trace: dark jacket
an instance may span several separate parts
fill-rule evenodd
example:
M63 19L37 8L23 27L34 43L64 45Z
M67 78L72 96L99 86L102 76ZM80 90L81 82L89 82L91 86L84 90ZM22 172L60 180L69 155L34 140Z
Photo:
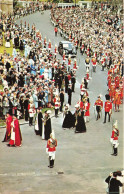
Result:
M109 189L109 194L119 194L120 192L119 191L119 187L123 186L123 185L120 181L113 177L111 179L111 176L107 176L109 177L104 181L107 183L108 183Z

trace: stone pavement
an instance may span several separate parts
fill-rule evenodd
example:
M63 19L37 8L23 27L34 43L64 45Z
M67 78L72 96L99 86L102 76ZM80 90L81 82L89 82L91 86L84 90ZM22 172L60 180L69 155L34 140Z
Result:
M26 124L21 126L23 142L22 147L10 148L5 145L8 143L2 143L5 132L4 127L0 131L0 194L18 194L38 194L42 193L57 194L105 194L106 192L107 185L104 181L110 172L123 169L123 109L122 105L119 113L113 111L112 118L110 123L103 124L104 116L104 111L102 111L102 118L98 121L95 120L93 105L97 96L101 93L103 101L105 101L104 95L106 94L107 90L106 79L107 73L106 71L102 72L101 67L97 67L97 72L93 74L89 86L88 92L90 97L91 109L90 122L86 124L87 130L86 134L75 134L74 129L62 130L63 115L61 113L58 118L52 117L52 127L55 131L55 134L58 141L58 145L56 153L55 167L52 169L48 169L48 157L45 151L47 142L40 137L35 135L34 128ZM54 29L49 20L49 11L46 11L43 16L39 13L22 18L24 23L25 20L31 24L35 23L37 28L42 32L43 36L48 36L53 44L57 43L62 39L59 35L56 39L54 36ZM73 94L72 105L69 109L74 113L74 106L79 99L80 90L79 87L82 79L85 73L84 59L78 51L77 60L79 64L79 68L77 71L77 80L75 92ZM117 157L114 157L110 155L112 151L111 146L109 141L110 139L112 128L112 122L116 120L117 118L120 132L119 143L119 153ZM65 96L65 103L67 103L67 93Z

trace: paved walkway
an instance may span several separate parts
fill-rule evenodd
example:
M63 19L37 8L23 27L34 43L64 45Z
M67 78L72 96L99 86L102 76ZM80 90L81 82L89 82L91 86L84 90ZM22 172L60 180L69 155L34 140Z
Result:
M91 111L90 122L86 124L87 130L86 134L75 134L74 129L66 130L62 129L63 116L61 113L58 118L52 117L52 127L55 131L56 137L58 141L58 145L56 155L55 166L52 170L48 168L48 158L45 151L46 147L46 141L41 139L41 137L35 135L33 126L31 127L27 124L21 126L23 142L22 147L17 148L8 148L5 143L0 143L0 193L13 194L17 193L26 194L38 194L42 193L57 194L73 194L77 193L84 194L105 194L107 185L104 181L110 172L123 169L123 156L122 152L123 148L123 122L122 105L119 113L113 111L112 118L113 121L118 120L118 124L120 131L119 144L119 153L117 157L110 156L111 150L111 146L109 141L112 129L112 121L109 123L103 124L104 116L104 110L102 113L102 118L98 121L95 120L93 105L96 98L100 93L103 95L103 101L105 101L104 96L107 91L106 78L107 72L100 71L101 67L97 67L97 72L92 75L92 79L89 84L89 93L91 105ZM59 36L55 39L54 32L54 28L51 24L49 18L49 11L46 11L43 16L39 13L22 18L23 22L25 21L30 22L30 27L34 22L37 28L41 31L43 36L47 35L53 44L57 43L63 39ZM79 63L79 68L77 71L77 76L76 91L73 95L72 105L70 108L73 113L74 111L74 106L79 98L80 91L79 86L85 73L84 59L78 52L77 59ZM0 131L0 141L2 141L6 130L3 127ZM65 104L67 101L67 94L65 97Z

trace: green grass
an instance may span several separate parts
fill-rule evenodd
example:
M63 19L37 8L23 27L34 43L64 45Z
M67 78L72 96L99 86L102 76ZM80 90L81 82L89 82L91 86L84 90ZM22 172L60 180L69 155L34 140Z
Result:
M0 126L5 126L5 120L1 120L0 118Z
M0 53L4 53L5 50L8 54L10 54L11 57L12 55L13 49L13 45L11 39L10 42L10 46L11 44L10 48L6 48L5 45L4 32L3 33L3 46L0 46ZM21 49L16 49L16 51L20 51L19 52L22 57L24 55L24 51L19 50Z

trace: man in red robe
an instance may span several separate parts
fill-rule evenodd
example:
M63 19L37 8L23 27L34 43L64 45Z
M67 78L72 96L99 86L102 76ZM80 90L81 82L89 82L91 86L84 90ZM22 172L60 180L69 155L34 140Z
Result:
M11 130L11 126L12 120L13 120L11 115L8 113L6 115L6 133L3 141L1 142L8 142L6 141L10 140Z
M11 136L10 141L8 145L9 147L13 146L13 147L17 146L21 146L22 140L22 138L20 128L19 122L15 115L13 115L13 120L11 124Z

